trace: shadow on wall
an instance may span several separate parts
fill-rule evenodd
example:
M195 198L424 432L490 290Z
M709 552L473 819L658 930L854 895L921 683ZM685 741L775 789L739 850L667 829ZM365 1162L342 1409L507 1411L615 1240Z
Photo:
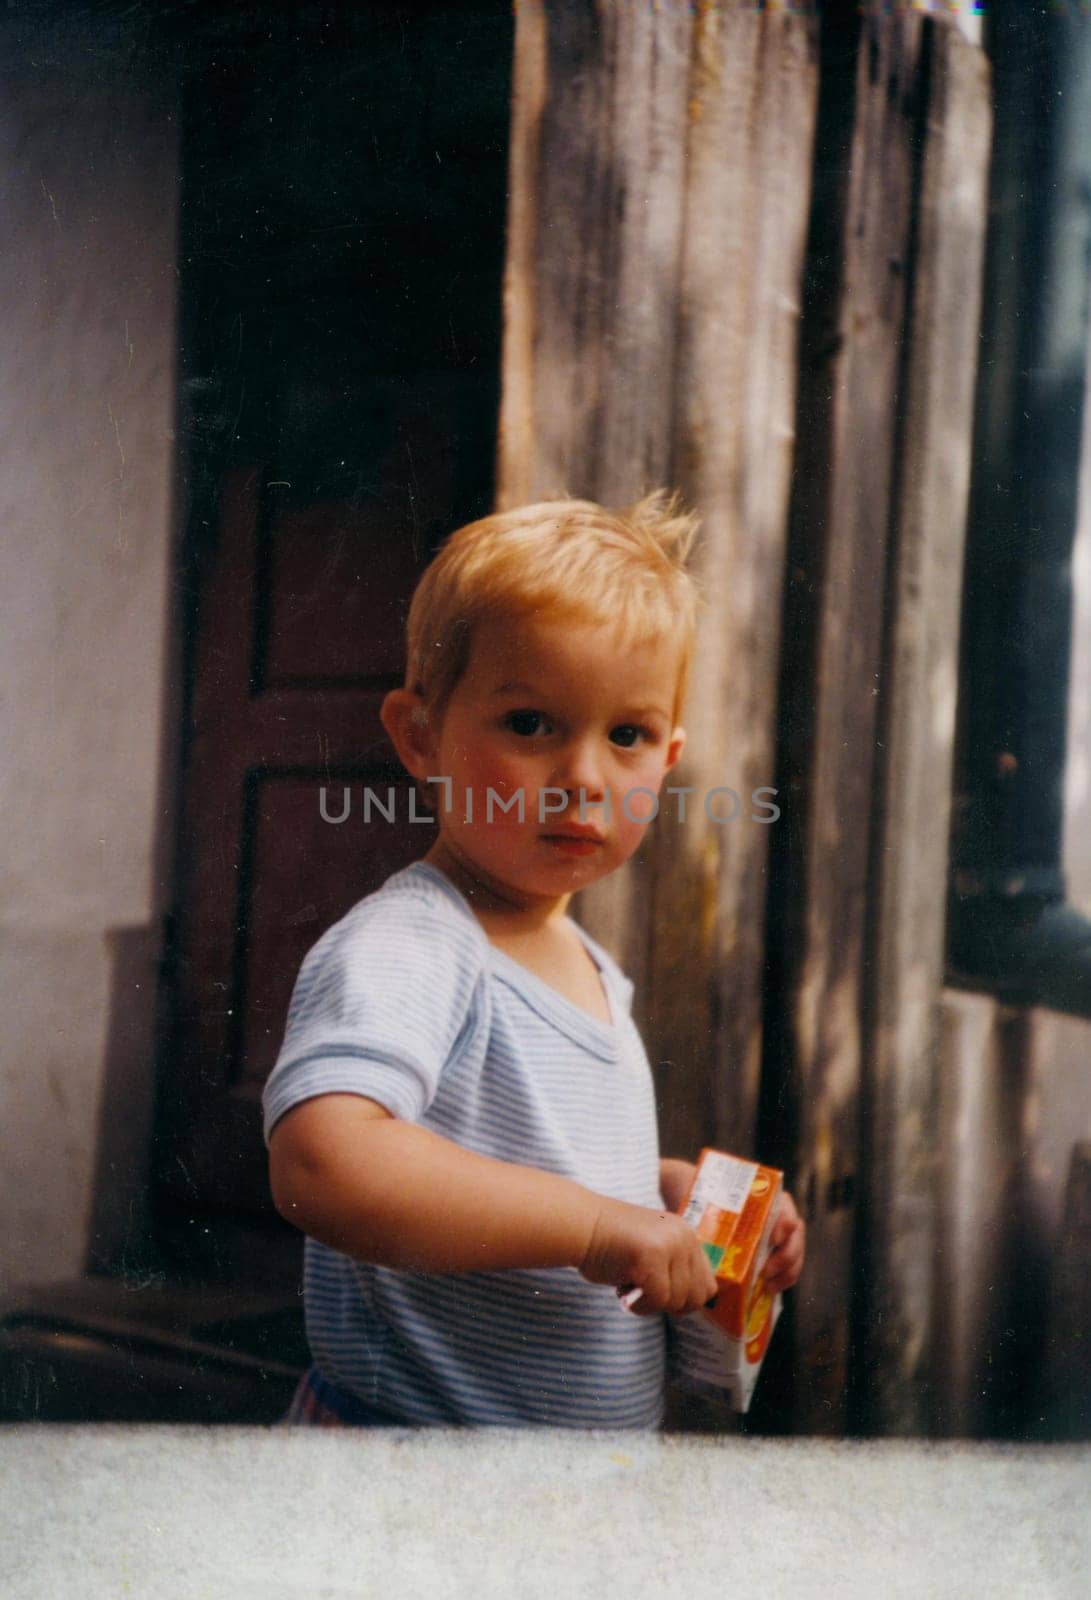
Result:
M937 1261L936 1423L941 1436L1053 1440L1091 1438L1091 1369L1085 1332L1091 1320L1089 1145L1072 1142L1091 1128L1091 1089L1086 1070L1091 1024L1048 1012L1003 1007L988 995L945 990L941 1052L942 1223Z
M87 1271L138 1275L146 1269L151 1231L151 1159L154 1116L155 1070L160 1034L157 1023L162 935L158 927L115 929L105 934L110 958L110 996L98 1118L88 1242Z
M295 1287L256 1290L171 1279L163 1267L155 1239L152 1176L156 1047L160 1032L157 1007L161 937L158 928L129 928L109 932L110 994L95 1148L85 1276L61 1282L14 1288L0 1302L0 1421L270 1423L281 1418L308 1357L303 1328L302 1304Z

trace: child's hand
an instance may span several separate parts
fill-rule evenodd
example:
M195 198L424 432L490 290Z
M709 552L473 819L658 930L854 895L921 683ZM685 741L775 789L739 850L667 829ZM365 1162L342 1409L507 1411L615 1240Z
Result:
M632 1310L637 1316L665 1312L678 1314L699 1309L717 1293L717 1281L693 1230L678 1217L667 1212L603 1198L585 1255L579 1266L580 1274L593 1283L609 1284L617 1288L633 1286L642 1291Z
M806 1227L790 1194L784 1191L778 1217L771 1236L771 1251L762 1272L768 1289L774 1293L789 1289L798 1281L804 1264Z

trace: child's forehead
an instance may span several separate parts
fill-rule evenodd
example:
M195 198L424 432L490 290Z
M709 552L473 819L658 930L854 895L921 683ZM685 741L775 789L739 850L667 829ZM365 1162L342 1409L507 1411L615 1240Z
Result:
M549 661L558 656L593 651L596 635L603 650L610 649L614 641L610 636L620 632L609 624L576 614L528 611L485 615L477 623L473 631L470 656L480 659L522 658Z
M576 617L562 618L536 615L484 619L472 638L467 670L476 687L494 693L516 692L546 685L581 687L590 679L663 690L669 699L678 679L681 657L681 642L662 636L635 641L627 639L621 624Z

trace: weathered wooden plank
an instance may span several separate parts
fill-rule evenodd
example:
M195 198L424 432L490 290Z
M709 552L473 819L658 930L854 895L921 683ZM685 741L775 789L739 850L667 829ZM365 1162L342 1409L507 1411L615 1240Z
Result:
M566 5L517 7L516 82L499 501L506 505L563 487L617 504L660 482L678 482L706 520L698 566L708 599L689 710L690 751L676 783L693 787L683 824L681 797L669 797L644 849L629 868L581 897L580 916L626 962L638 984L638 1009L658 1071L665 1147L687 1151L708 1140L752 1148L760 1066L762 934L768 828L751 820L750 791L773 782L777 664L800 294L816 91L815 20L798 15L766 15L738 0L696 8ZM735 803L724 794L703 805L709 790L729 787L739 795L739 818L721 823Z
M1007 1172L1013 1101L1017 1101L1003 1074L1003 1024L995 997L947 990L941 1000L938 1217L939 1247L936 1252L935 1334L946 1354L936 1373L937 1432L946 1436L970 1436L983 1432L980 1371L987 1340L987 1315L997 1298L990 1290L1003 1280L1005 1231L997 1222L998 1207Z
M523 0L516 7L516 48L508 264L505 292L504 396L497 499L501 507L562 490L617 503L665 481L669 471L678 263L681 236L691 21L688 7L630 7L584 1L552 5Z
M501 510L527 502L532 494L535 465L534 418L534 357L539 151L542 115L546 94L546 24L544 4L523 2L516 6L509 157L508 209L503 289L502 385L499 414L496 472L496 507Z
M773 815L750 801L752 791L775 782L776 700L788 497L792 462L796 358L817 87L816 21L801 15L771 15L739 4L704 6L698 13L692 88L677 404L677 477L687 498L703 515L703 535L695 563L706 601L687 714L689 746L673 782L694 787L685 827L673 821L657 835L654 944L648 1032L659 1063L664 1143L683 1152L706 1140L747 1153L754 1148L760 1069L766 861L771 827L753 819ZM709 818L731 815L735 803L725 794L703 804L717 787L735 791L740 814L727 824Z
M932 1346L936 1198L938 1006L943 967L949 811L957 681L960 592L969 479L991 123L987 62L980 52L947 26L929 26L927 98L904 418L893 537L892 618L885 672L884 759L873 889L876 908L873 951L868 971L872 1078L866 1111L869 1297L864 1332L869 1383L867 1421L884 1432L925 1432L932 1424L931 1367L943 1354Z
M797 1427L838 1434L847 1427L863 1032L864 968L888 529L893 488L920 97L920 18L889 17L824 21L815 193L809 252L784 652L781 771L789 829L779 838L770 911L780 935L780 963L769 989L768 1087L787 1108L785 1133L798 1135L780 1155L796 1176L809 1225L812 1272L796 1296L793 1326L800 1362ZM779 1119L765 1115L765 1132L776 1145Z
M689 754L671 783L693 793L668 797L643 849L627 869L581 897L580 918L623 959L637 983L637 1013L656 1069L664 1150L689 1154L708 1141L748 1152L754 1144L760 1066L765 869L770 829L751 819L770 812L749 802L752 789L773 783L778 657L800 303L817 91L816 21L798 14L773 15L737 1L689 7L518 6L499 502L505 506L562 488L618 504L659 483L677 483L705 520L696 567L707 597L688 711ZM674 1423L726 1425L720 1409L682 1408Z
M861 21L829 18L823 26L822 90L804 338L783 676L781 776L791 825L776 856L771 908L780 938L769 994L765 1135L775 1143L780 1106L799 1124L795 1143L781 1158L797 1171L809 1221L811 1260L822 1262L797 1295L792 1326L799 1356L796 1426L811 1432L880 1425L905 1360L916 1362L931 1313L933 1220L923 1234L910 1207L893 1219L889 1187L892 1138L920 1149L921 1136L891 1122L914 1102L911 1085L929 1046L906 1058L884 1047L886 1007L918 985L934 1013L941 977L948 772L938 756L923 771L918 729L929 728L949 760L978 305L987 142L980 54L951 30L911 15L874 14ZM914 905L930 924L929 956L903 942L897 954L884 931L881 884L898 883L890 908ZM915 1340L904 1323L887 1338L891 1276L911 1274ZM938 723L929 691L932 670L946 675ZM923 615L929 618L919 662L910 646ZM947 151L966 139L966 165L957 172ZM930 318L933 299L942 315L961 318L957 331ZM908 1408L892 1426L923 1427ZM898 805L919 782L927 799ZM849 1371L853 1334L860 1364Z
M750 791L772 781L789 481L795 467L788 619L782 674L782 817L776 852L774 971L767 996L763 1134L801 1182L812 1220L812 1273L796 1309L796 1340L804 1358L798 1426L836 1432L846 1427L860 1126L876 1134L865 1178L877 1225L862 1236L889 1305L888 1283L913 1277L894 1260L907 1247L917 1268L930 1242L905 1245L878 1177L889 1143L889 1117L924 1057L903 1062L880 1041L874 1082L867 1072L869 1006L887 1027L868 957L881 948L891 993L910 1015L920 966L890 967L922 946L884 932L872 944L871 899L879 860L887 893L943 904L942 874L915 881L915 841L942 770L937 754L910 806L891 805L898 766L889 769L881 839L876 846L872 810L877 781L884 632L923 584L945 626L959 589L953 562L963 515L956 445L934 455L936 426L967 438L975 307L966 301L950 367L924 319L930 293L947 307L953 264L980 261L971 216L980 173L981 57L949 32L914 15L824 19L818 189L807 242L819 35L816 19L728 3L689 8L519 5L499 501L507 505L561 488L618 503L656 482L677 481L706 522L696 561L707 603L687 716L690 744L674 784L691 788L685 825L673 799L632 867L585 895L581 916L633 971L660 1087L665 1148L684 1151L705 1140L752 1149L761 1069L765 880L770 830L751 820ZM923 663L904 642L892 657L894 722L908 729ZM792 441L804 252L808 261L799 439ZM717 823L702 803L712 788L739 794L739 819ZM907 486L919 479L945 501L931 550L926 503ZM957 182L950 155L964 122L969 160ZM898 1160L912 1172L919 1136L900 1130ZM880 1365L901 1359L881 1341L867 1353ZM907 324L906 285L914 285L914 318Z
M1087 1439L1091 1434L1091 1197L1091 1142L1085 1141L1073 1146L1071 1161L1053 1269L1047 1338L1043 1354L1044 1374L1042 1389L1044 1433L1047 1438Z
M620 505L669 480L678 284L683 211L691 20L689 8L580 3L548 5L522 0L516 7L515 85L503 366L503 401L497 501L502 508L562 491ZM621 957L640 989L645 989L651 942L651 851L645 851L628 868L582 895L578 913L590 930Z

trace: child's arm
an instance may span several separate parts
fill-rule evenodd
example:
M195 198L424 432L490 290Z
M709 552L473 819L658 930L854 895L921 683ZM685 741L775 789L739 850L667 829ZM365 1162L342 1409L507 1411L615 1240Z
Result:
M270 1136L270 1175L274 1201L281 1215L312 1237L358 1259L402 1270L449 1273L528 1267L576 1266L591 1282L642 1287L639 1313L695 1310L715 1292L715 1279L693 1232L678 1217L601 1196L561 1176L476 1154L413 1123L394 1118L376 1102L355 1095L329 1094L304 1101L280 1118Z

